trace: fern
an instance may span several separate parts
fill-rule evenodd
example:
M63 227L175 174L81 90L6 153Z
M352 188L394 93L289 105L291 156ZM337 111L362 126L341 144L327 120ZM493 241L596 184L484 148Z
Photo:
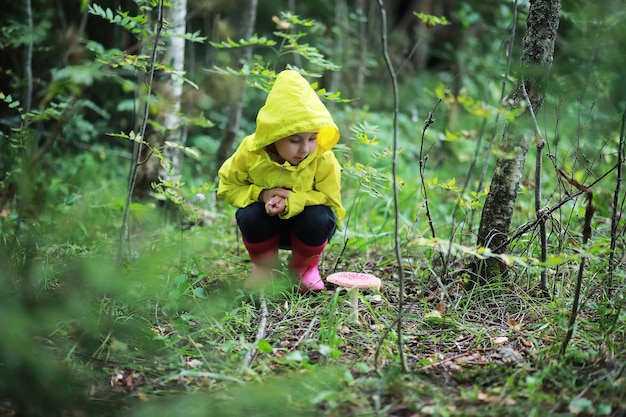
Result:
M263 46L272 47L276 45L276 41L266 38L268 37L259 37L255 35L248 39L249 40L241 39L237 42L228 37L226 41L218 42L209 41L210 45L216 48L223 49L232 49L244 47L252 45L259 46Z
M414 17L415 16L422 22L428 26L448 25L452 24L446 19L445 15L440 17L423 13L413 12Z
M328 71L339 71L341 67L328 60L317 48L307 43L302 43L301 39L308 34L303 31L276 31L272 33L280 42L261 36L255 35L247 39L234 40L230 38L220 42L208 42L212 46L219 49L233 49L252 46L268 47L278 57L291 54L300 56L314 66ZM276 76L276 72L265 63L246 63L241 70L236 70L229 67L219 67L215 66L210 70L223 75L245 77L249 86L268 92L271 87ZM283 12L280 17L274 16L273 20L280 29L290 30L297 26L308 28L314 27L317 22L312 19L302 19L296 15ZM341 92L329 92L322 88L318 88L317 82L311 85L318 94L328 100L336 102L347 102L351 100L341 98ZM296 70L305 76L314 77L320 77L317 73L310 72L305 69L287 65L288 69Z
M99 4L89 4L88 9L89 13L100 17L127 30L138 37L139 37L145 34L145 28L147 21L146 15L132 16L127 12L119 11L115 13L109 8L104 9Z

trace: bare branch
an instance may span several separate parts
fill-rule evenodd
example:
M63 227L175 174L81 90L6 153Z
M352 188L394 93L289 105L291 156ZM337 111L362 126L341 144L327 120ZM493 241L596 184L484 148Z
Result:
M608 293L608 299L611 299L612 288L615 268L615 252L617 241L617 230L619 222L618 214L619 210L619 195L621 190L622 172L624 161L624 148L626 124L626 107L622 115L621 128L618 149L617 176L613 202L613 208L611 218L611 236L609 258L609 277L607 293Z
M398 208L399 204L397 174L398 132L398 120L399 104L397 80L397 75L395 71L389 55L387 36L387 27L386 12L384 7L383 0L378 0L381 19L381 39L384 58L392 83L394 103L393 118L393 143L392 164L393 192L395 216L394 229L394 241L395 253L398 265L398 314L397 327L398 353L403 371L408 371L404 353L402 326L403 321L404 287L404 271L399 242L399 212Z
M241 373L249 369L252 361L257 352L257 348L259 341L265 338L266 333L268 312L266 299L263 293L261 291L260 295L261 309L261 316L255 339L253 345L246 353L242 362L241 369Z

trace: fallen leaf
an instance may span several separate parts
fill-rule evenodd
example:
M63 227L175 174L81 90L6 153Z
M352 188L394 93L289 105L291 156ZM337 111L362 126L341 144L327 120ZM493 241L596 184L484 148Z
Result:
M492 342L496 344L502 344L507 342L508 341L508 337L504 336L500 336L498 337L494 337L492 338Z
M442 318L441 312L437 311L439 310L434 310L429 312L424 315L424 319Z
M501 357L503 363L520 363L524 362L523 356L517 351L511 348L507 347L501 347L498 349L498 353Z
M477 393L477 397L480 401L488 403L500 402L501 398L499 396L491 395L486 392L486 390L482 389Z
M130 369L118 369L112 374L111 379L111 384L114 389L123 391L129 394L135 392L136 388L144 384L145 380L143 374L137 371Z
M277 29L282 30L287 30L292 28L293 24L285 20L281 20L278 16L272 16L272 20L276 25Z
M480 401L487 403L500 403L504 404L508 406L512 406L516 404L515 400L510 398L504 399L499 395L495 395L487 393L484 389L478 392L477 397ZM499 389L496 390L499 391Z
M509 327L514 330L520 330L524 325L523 321L518 323L514 318L510 318L509 321Z
M186 362L187 366L191 368L195 368L199 367L203 365L203 363L201 360L194 358L188 358Z
M380 294L375 294L368 297L368 299L369 301L374 303L381 302L382 300L382 298Z
M575 398L570 402L568 407L570 412L575 415L579 414L593 411L593 403L589 399L582 397L578 398Z

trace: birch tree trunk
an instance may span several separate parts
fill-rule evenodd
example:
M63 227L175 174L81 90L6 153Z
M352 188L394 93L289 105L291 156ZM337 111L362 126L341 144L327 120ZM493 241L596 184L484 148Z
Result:
M181 125L181 102L183 91L183 81L182 76L171 76L157 84L157 88L165 100L165 107L163 111L164 118L163 123L165 129L164 140L165 147L163 153L166 162L165 167L161 166L159 174L163 179L170 181L181 175L183 162L182 148L186 142L186 132ZM170 31L171 36L167 38L167 46L162 60L165 65L171 66L175 73L182 74L184 69L185 51L185 42L184 35L186 31L187 0L171 0L171 5L167 17L167 21L172 27Z
M509 122L505 127L500 147L502 157L497 158L495 169L490 188L482 213L477 242L478 245L490 248L494 253L505 253L508 245L508 235L520 182L523 174L527 152L530 142L530 132L525 133L523 127L532 122L528 111L513 122ZM543 103L547 76L553 60L555 41L559 24L561 0L531 0L526 33L523 40L523 48L521 54L521 73L517 84L511 96L510 105L511 109L520 108L526 100L524 94L525 87L533 112L537 114ZM480 274L488 281L502 273L501 264L492 259Z
M368 40L367 31L367 0L357 0L357 11L360 10L359 29L359 64L356 70L357 75L356 80L356 84L355 91L351 93L356 97L363 97L363 91L367 69Z
M134 195L144 197L153 191L152 184L160 182L160 178L164 181L171 181L181 174L182 166L182 153L178 145L184 146L186 139L181 123L181 116L180 112L183 89L183 77L161 72L154 80L153 89L158 98L158 110L152 112L151 116L164 127L162 133L148 127L144 139L149 143L149 147L143 147L140 159L142 161L138 168L136 184ZM186 31L187 0L170 0L170 6L165 8L164 12L167 25L167 36L163 36L165 44L165 49L158 59L162 63L171 67L174 73L181 74L184 68L185 50L185 41L183 37ZM163 155L163 161L150 150L153 149L162 149ZM170 145L164 147L165 142Z
M345 69L349 64L348 54L350 53L349 48L348 41L346 37L350 35L348 12L348 7L345 0L336 0L335 2L334 17L336 29L334 33L334 44L333 61L338 65ZM330 74L330 81L327 89L330 91L338 91L342 89L340 87L342 71L335 71ZM335 104L331 101L327 104L330 110Z
M247 88L245 81L241 82L239 89L236 102L233 103L229 112L227 125L221 142L217 152L216 168L215 172L217 176L217 171L226 159L230 156L234 142L239 130L241 119ZM241 35L243 39L248 39L252 37L255 26L258 0L248 0L244 7L244 14L242 20L242 31ZM242 47L241 60L245 65L251 61L253 51L251 46Z

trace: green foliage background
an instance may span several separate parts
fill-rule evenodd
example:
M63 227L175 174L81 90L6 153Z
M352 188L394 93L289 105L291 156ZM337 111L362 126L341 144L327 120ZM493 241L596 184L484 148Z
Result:
M472 245L504 121L515 116L503 110L502 101L514 83L528 5L522 2L515 14L512 2L476 1L453 3L452 28L433 41L426 66L420 69L409 56L411 36L399 26L408 11L391 1L389 44L400 80L399 146L399 222L408 301L406 334L398 334L393 324L397 314L397 261L393 255L394 206L391 197L392 95L381 52L376 3L361 13L348 1L348 20L339 25L330 2L298 2L297 15L280 15L289 6L276 1L259 4L253 61L239 70L235 50L251 40L233 40L242 2L189 1L188 65L182 114L187 117L188 153L175 205L165 204L163 192L132 202L128 257L119 260L120 232L135 125L144 95L143 76L151 63L137 48L154 40L150 1L55 2L32 1L33 27L28 26L21 1L0 5L5 19L0 36L0 227L0 330L0 415L147 415L151 414L224 415L513 415L511 399L521 415L620 415L625 409L624 219L618 223L617 270L612 278L607 273L619 140L623 122L626 36L620 26L625 14L624 2L564 1L555 57L545 105L537 120L548 145L543 181L544 205L552 208L575 191L554 172L558 167L583 184L594 184L594 239L587 248L580 245L584 200L573 199L551 215L548 265L539 265L537 236L533 229L516 237L505 260L512 266L510 280L484 287L471 287L472 275L464 267L485 254ZM322 91L343 133L337 153L344 167L344 202L350 213L342 230L329 245L322 268L327 274L337 269L375 272L387 283L380 302L372 293L362 297L367 326L353 328L345 322L342 293L334 292L316 298L302 297L283 287L267 299L273 331L255 346L255 336L262 313L257 299L239 289L250 268L233 221L234 210L215 199L214 157L238 80L245 73L253 88L248 90L239 138L254 130L254 117L264 98L268 77L288 64L319 76L321 90L339 73L338 91ZM468 339L470 351L491 352L497 334L530 342L525 365L507 367L490 360L456 374L426 372ZM568 356L558 356L559 343L566 329L576 268L583 255L589 260L582 313ZM514 230L535 219L531 162L518 198ZM354 75L363 61L358 52L358 22L370 21L364 90L358 91ZM398 372L397 338L405 336L412 373ZM33 45L32 104L26 99L29 79L21 71L29 42ZM535 297L541 268L549 268L551 299ZM272 15L302 31L278 33ZM440 321L431 318L440 297L449 306ZM249 351L257 351L252 367L239 369ZM441 269L439 253L451 257L449 269ZM335 40L343 34L345 46L337 55ZM79 36L78 27L86 15L85 33ZM158 71L168 72L167 64L158 62ZM624 211L623 186L618 205ZM425 216L427 201L433 217ZM158 117L150 119L158 132Z

